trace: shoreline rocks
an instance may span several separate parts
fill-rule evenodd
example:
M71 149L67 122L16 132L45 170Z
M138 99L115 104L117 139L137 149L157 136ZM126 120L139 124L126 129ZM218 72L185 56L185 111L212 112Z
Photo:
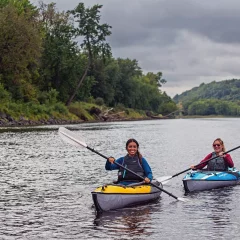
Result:
M31 120L27 120L22 117L17 121L12 118L6 117L8 118L0 118L0 127L7 127L24 126L31 126L48 125L52 125L69 124L77 124L85 122L86 121L80 120L72 120L54 119L53 118L46 120L41 120L35 121Z
M23 118L19 118L21 119L17 121L12 118L0 118L0 127L9 127L34 126L53 125L75 124L88 123L107 122L127 121L139 121L150 120L154 120L154 118L148 118L150 117L144 118L133 119L123 118L119 118L119 117L115 119L109 118L104 120L100 119L91 121L85 121L81 119L77 120L73 120L57 119L52 118L48 120L41 120L35 121L31 120L27 120Z

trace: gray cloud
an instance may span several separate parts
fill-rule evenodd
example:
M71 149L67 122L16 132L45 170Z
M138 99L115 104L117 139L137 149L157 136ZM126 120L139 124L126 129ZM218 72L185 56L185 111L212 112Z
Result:
M154 71L152 72L163 71L163 76L168 81L163 88L169 96L173 96L198 85L204 82L218 81L226 79L239 78L240 71L238 66L240 62L240 32L237 25L240 21L240 1L236 0L200 0L122 0L84 0L80 1L74 0L56 0L58 10L69 10L75 8L79 2L84 2L86 7L95 4L103 4L101 20L112 26L112 34L109 38L114 57L119 57L137 59L140 65L145 72ZM48 3L53 2L46 0L42 2Z

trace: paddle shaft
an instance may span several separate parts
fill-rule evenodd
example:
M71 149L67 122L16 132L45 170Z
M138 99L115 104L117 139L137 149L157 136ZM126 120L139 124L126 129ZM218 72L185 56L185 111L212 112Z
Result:
M141 176L129 169L120 164L115 161L114 160L114 164L115 164L120 167L140 178L143 180L144 180L144 177ZM176 199L177 200L178 200L180 199L171 193L167 191L162 188L151 182L148 184L150 184L160 190L164 192L170 196ZM95 150L94 149L87 146L86 148L95 153L108 160L108 159L109 158L104 155Z
M100 153L92 148L91 148L84 142L78 138L78 136L73 133L69 130L63 127L60 127L59 129L59 133L62 138L63 136L63 140L67 140L65 139L67 138L69 143L75 145L75 144L80 145L95 153L108 160L108 157ZM151 185L164 192L170 196L176 199L177 200L184 201L186 201L182 199L175 196L171 193L158 186L153 183L150 182ZM120 167L130 172L136 176L144 180L144 178L136 173L129 169L128 169L115 161L114 162L115 164ZM69 142L69 140L70 140L72 141Z
M216 156L214 157L209 159L205 161L194 166L195 167L197 167L203 164L215 159L219 157L220 156ZM192 169L193 168L189 168L176 174L171 177L172 178L177 176L183 173ZM235 150L239 148L240 148L240 146L236 147L228 151L224 152L224 154L226 154Z

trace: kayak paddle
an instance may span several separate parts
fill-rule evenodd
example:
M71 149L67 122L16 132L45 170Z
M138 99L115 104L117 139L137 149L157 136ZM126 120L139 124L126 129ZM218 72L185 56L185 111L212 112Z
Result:
M90 147L83 141L77 135L71 131L63 127L60 127L58 131L59 134L62 139L70 144L77 146L82 146L95 153L106 159L108 159L108 157L102 154ZM162 188L151 182L150 183L150 184L163 192L176 199L177 200L182 201L184 202L189 200L182 198L180 198L178 197L169 192ZM114 163L125 170L130 172L136 176L144 180L144 178L131 170L114 161Z
M183 173L192 169L193 168L189 168L187 169L182 171L171 176L165 176L158 178L156 179L163 184L165 184L171 179ZM213 157L205 161L194 166L195 167L197 167L201 165L217 158L218 158L218 156L214 156L216 157ZM224 152L224 154L226 154L235 150L239 148L240 148L240 146L236 147L228 151Z

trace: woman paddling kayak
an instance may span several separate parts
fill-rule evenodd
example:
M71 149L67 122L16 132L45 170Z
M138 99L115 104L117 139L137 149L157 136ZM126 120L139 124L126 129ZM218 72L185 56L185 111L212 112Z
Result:
M203 163L198 166L197 167L193 166L190 167L193 169L201 169L207 166L207 170L210 171L227 171L229 167L230 168L234 167L234 164L230 154L224 154L225 150L224 142L220 139L222 138L216 138L218 139L214 140L213 145L214 152L211 153L206 156L200 163ZM206 163L203 162L207 161L209 159L213 158L214 157L218 157L214 159L209 161Z
M116 160L112 157L109 157L107 161L106 162L105 169L108 170L118 170L118 178L117 183L125 185L127 185L138 182L142 182L142 179L137 177L137 176L113 163L115 162L114 161L120 164L136 173L142 177L144 177L144 181L145 183L149 183L153 178L151 169L146 159L140 154L139 150L139 146L138 142L134 139L129 139L126 144L126 149L128 153L125 157L121 157Z

